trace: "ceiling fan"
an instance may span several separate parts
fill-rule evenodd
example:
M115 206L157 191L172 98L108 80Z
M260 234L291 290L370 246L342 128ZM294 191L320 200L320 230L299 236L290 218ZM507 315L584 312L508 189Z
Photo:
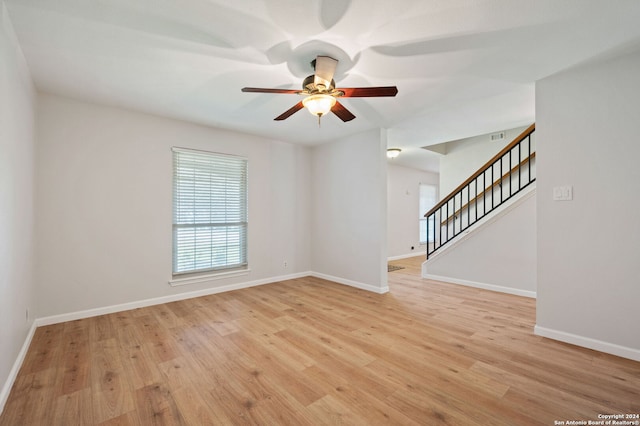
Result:
M302 90L296 90L246 87L242 88L242 92L281 94L296 94L305 96L304 99L274 119L278 121L284 120L306 106L310 113L318 117L319 124L320 118L331 111L344 122L352 120L356 117L340 103L336 98L359 97L394 97L398 91L396 86L353 88L336 88L333 77L339 60L327 56L318 56L311 64L316 73L305 78L302 85Z

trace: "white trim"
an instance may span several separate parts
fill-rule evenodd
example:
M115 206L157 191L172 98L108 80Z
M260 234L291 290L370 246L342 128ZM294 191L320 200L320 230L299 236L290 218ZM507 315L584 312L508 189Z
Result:
M311 272L304 272L300 273L273 277L265 279L257 280L194 291L148 299L80 311L57 315L39 318L35 320L38 326L48 325L119 312L166 303L177 301L234 290L252 287L266 284L309 276Z
M248 162L248 157L241 156L233 154L224 153L220 152L203 150L191 148L186 148L174 146L170 148L172 152L187 153L213 154L225 156L244 160Z
M536 298L536 292L490 284L454 278L425 273L421 277L428 279L461 285L493 291L527 297L532 298Z
M389 289L388 285L382 288L350 280L311 271L292 274L272 277L264 279L232 284L211 288L148 299L136 301L62 314L38 318L34 322L35 326L42 326L120 312L145 307L203 296L262 285L283 281L311 276L328 280L380 294L388 293Z
M228 278L240 276L248 275L251 270L249 269L241 269L243 270L238 270L222 272L218 273L212 273L205 275L201 275L182 278L176 278L168 281L169 285L173 287L206 282Z
M640 350L594 339L565 332L542 327L536 325L534 328L534 334L540 336L587 348L637 361L640 361Z
M32 324L19 353L11 369L3 387L0 393L0 415L3 411L13 385L26 356L28 350L37 327L36 320Z
M345 285L376 293L379 294L383 294L389 292L389 286L381 287L376 287L372 285L338 277L316 272L310 272L310 275L314 277L323 279Z
M402 255L394 256L390 257L386 260L390 261L404 259L408 258L421 256L425 257L425 261L426 259L426 251L421 251L423 252L414 252Z

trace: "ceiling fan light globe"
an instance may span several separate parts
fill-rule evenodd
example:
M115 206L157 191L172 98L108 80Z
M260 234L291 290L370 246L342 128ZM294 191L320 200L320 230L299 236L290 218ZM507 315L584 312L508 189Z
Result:
M317 116L323 116L328 113L331 109L336 103L336 99L332 96L327 94L316 94L306 97L302 102L303 104L312 115Z

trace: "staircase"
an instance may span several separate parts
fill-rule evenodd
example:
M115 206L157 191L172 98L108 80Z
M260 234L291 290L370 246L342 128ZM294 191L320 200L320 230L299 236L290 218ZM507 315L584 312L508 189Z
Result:
M461 234L480 223L494 211L506 203L527 188L536 180L535 159L536 154L534 132L535 134L535 122L524 131L483 166L438 203L428 212L424 216L427 220L427 260Z

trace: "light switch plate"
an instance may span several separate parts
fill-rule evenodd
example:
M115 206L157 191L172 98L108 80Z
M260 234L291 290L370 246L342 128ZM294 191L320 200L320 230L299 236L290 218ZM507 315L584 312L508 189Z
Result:
M558 187L554 187L553 190L553 200L556 201L569 201L573 199L573 195L572 186L560 186Z

